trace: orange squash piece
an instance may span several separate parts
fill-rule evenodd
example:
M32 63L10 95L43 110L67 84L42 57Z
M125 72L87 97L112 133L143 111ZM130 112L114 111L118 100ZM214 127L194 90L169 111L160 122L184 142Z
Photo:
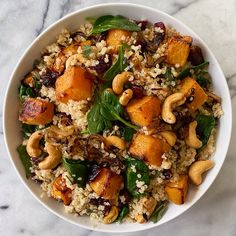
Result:
M129 149L129 153L134 157L140 159L149 164L153 166L157 167L161 166L162 162L162 160L161 156L166 152L170 150L170 145L161 139L160 138L149 135L141 134L139 134L133 138L131 145Z
M107 46L113 46L113 51L114 53L118 52L119 48L119 47L122 43L127 42L130 36L131 36L131 32L127 31L128 30L117 29L113 29L108 31L108 34L106 38Z
M174 203L178 205L184 204L187 195L188 189L189 180L187 175L180 175L178 181L174 182L170 182L165 186L165 190L167 194L169 200Z
M199 108L206 102L208 97L204 90L203 89L194 79L190 77L186 77L181 83L180 92L184 93L185 97L187 98L186 100L186 104L189 109L193 112L197 110Z
M77 53L77 52L79 45L75 44L72 44L68 46L69 47L64 48L62 52L64 52L62 53L68 57Z
M123 187L123 178L122 176L115 173L109 169L107 168L101 168L99 171L99 172L95 179L93 179L90 183L91 188L100 196L105 199L111 200L115 200L117 197L119 192Z
M189 36L183 36L185 37L178 36L174 36L170 38L167 43L166 56L166 62L173 65L179 64L180 66L184 66L186 63L190 50L190 46L192 42L192 38Z
M156 96L145 96L145 97L138 99L132 99L130 103L127 105L126 109L131 121L135 124L141 126L146 126L150 125L154 118L158 116L160 113L161 112L160 101Z
M19 116L19 120L24 123L31 125L45 125L51 122L53 118L54 112L54 105L51 103L47 101L41 99L35 98L26 98L22 105Z
M56 99L62 103L66 103L70 100L78 101L88 99L92 97L93 87L93 77L89 72L82 68L77 66L73 66L68 68L63 75L59 77L56 81Z
M66 185L65 181L62 177L61 175L57 177L53 183L51 191L52 198L53 196L55 199L62 200L65 205L69 205L70 204L72 199L71 196L71 189L69 189Z

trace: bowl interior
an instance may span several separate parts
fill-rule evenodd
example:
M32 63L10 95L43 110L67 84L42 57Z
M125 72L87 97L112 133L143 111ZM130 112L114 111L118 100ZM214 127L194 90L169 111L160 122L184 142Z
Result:
M191 30L180 22L166 14L157 10L138 5L130 4L104 4L80 10L67 16L54 24L40 35L30 46L20 60L13 73L10 79L8 88L5 99L4 116L4 125L3 123L6 144L8 149L9 155L16 170L22 180L31 193L46 207L52 212L66 220L85 228L108 232L129 232L147 229L169 221L182 213L192 206L206 191L212 183L217 175L224 161L227 151L230 139L231 129L231 105L228 87L223 74L215 58L203 41ZM215 166L207 175L202 185L198 188L191 188L188 196L187 201L184 205L178 206L170 204L168 211L160 221L155 224L151 223L143 224L122 224L122 227L118 224L105 225L92 222L88 217L77 217L70 214L66 214L62 205L58 203L54 200L47 197L40 198L41 190L39 186L33 182L25 178L25 174L17 153L15 148L21 143L20 124L17 122L19 105L18 98L18 88L22 77L31 70L34 59L39 58L41 50L46 46L54 41L56 37L64 27L72 31L76 29L83 23L85 18L89 16L96 17L107 14L122 15L134 19L147 19L151 22L163 21L165 24L173 26L178 31L187 35L191 35L194 39L194 43L200 45L203 51L206 60L210 61L209 71L212 77L214 89L218 95L222 97L222 104L224 112L224 116L220 119L216 147L216 151L212 158L215 160Z

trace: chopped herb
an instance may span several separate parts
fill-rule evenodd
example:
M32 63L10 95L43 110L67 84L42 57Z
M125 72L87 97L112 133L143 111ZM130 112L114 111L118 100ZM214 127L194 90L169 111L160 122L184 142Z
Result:
M92 50L91 46L87 45L83 45L82 47L83 55L87 58L88 58L92 51Z

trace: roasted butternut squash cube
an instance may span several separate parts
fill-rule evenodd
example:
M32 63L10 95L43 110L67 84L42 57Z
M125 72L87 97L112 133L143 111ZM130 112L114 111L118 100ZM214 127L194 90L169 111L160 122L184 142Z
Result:
M28 86L31 87L35 86L34 85L34 81L33 76L31 73L29 74L23 79L23 83Z
M68 57L77 53L77 52L79 45L75 44L72 44L68 46L69 47L64 48L62 52L64 52L62 53Z
M70 100L78 101L87 99L92 97L93 87L93 77L89 72L82 68L80 67L74 66L68 68L63 75L59 77L56 81L56 99L62 103L66 103Z
M111 200L115 200L117 197L119 192L123 187L123 178L122 176L115 173L109 169L107 168L101 168L98 173L97 175L90 183L91 188L100 196L105 199Z
M190 46L192 42L192 38L188 36L180 37L182 36L174 36L170 38L167 43L166 56L166 62L170 64L175 65L177 64L182 67L183 66L185 65L189 55L190 50Z
M131 36L131 32L127 31L128 30L117 29L113 29L108 31L108 34L106 38L107 46L112 46L113 48L113 50L111 50L115 53L118 52L119 48L119 47L122 43L127 42L130 36Z
M150 125L154 118L158 116L159 115L161 111L160 104L160 100L155 96L145 96L145 97L138 99L132 99L127 106L126 109L131 121L135 124L141 126L146 126Z
M167 194L169 200L174 203L178 205L184 204L184 202L185 202L188 190L188 186L189 182L188 177L187 175L180 175L178 180L175 182L170 182L165 186L165 190Z
M31 125L44 125L49 123L52 121L54 113L54 105L51 103L47 101L41 99L35 98L27 98L23 103L20 112L19 116L19 120L24 123Z
M162 155L166 152L170 150L170 145L162 140L160 138L149 135L142 134L138 134L138 135L134 137L131 143L131 145L129 149L129 153L135 158L140 159L149 164L155 167L157 167L161 166L162 160Z
M187 77L181 82L180 92L184 93L184 94L186 98L186 104L190 111L194 112L206 102L208 97L204 90L203 89L193 78Z
M70 204L72 199L71 195L72 193L71 189L69 189L66 185L65 181L62 177L61 175L57 177L52 186L51 192L51 196L56 199L61 200L62 200L65 205L69 205Z

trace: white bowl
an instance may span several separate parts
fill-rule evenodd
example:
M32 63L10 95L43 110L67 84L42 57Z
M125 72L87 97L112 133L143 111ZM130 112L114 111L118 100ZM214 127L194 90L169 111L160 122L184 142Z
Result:
M225 159L230 140L232 119L231 102L228 87L225 78L215 57L203 41L190 29L181 22L162 12L151 8L139 5L119 3L113 4L104 4L91 7L80 10L68 15L55 23L46 30L37 38L33 42L24 53L11 76L5 98L3 122L4 133L7 149L13 165L22 181L28 189L39 202L52 212L65 220L81 227L98 231L109 232L130 232L148 229L162 224L167 222L183 213L199 200L211 185L218 173ZM216 151L212 158L215 162L215 167L207 174L203 183L197 188L191 188L189 192L187 200L185 204L180 206L170 204L168 211L160 221L155 224L151 223L141 224L113 224L107 225L94 223L87 217L77 217L64 212L63 204L60 204L53 199L46 197L40 198L41 190L38 184L26 179L24 170L17 153L16 148L21 142L20 124L18 120L19 101L18 100L18 88L20 83L20 79L28 72L32 69L32 63L35 59L40 57L40 53L43 48L54 41L56 37L64 27L70 30L75 30L83 23L85 18L89 16L97 17L107 14L111 14L115 15L119 14L134 19L146 18L151 22L163 21L165 24L173 26L178 31L187 35L191 35L194 39L194 43L200 45L203 51L205 59L210 61L209 71L212 77L215 92L222 98L222 105L224 113L219 123L216 147Z

